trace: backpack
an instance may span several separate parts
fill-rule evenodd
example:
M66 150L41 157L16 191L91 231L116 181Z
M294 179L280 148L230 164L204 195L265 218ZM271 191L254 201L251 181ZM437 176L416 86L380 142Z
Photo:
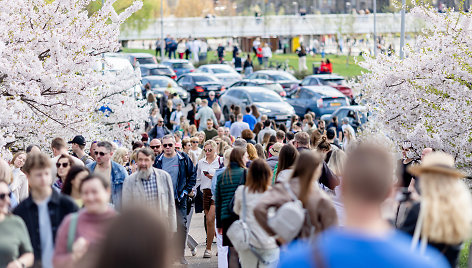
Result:
M298 236L303 226L305 219L306 211L302 203L293 192L289 186L288 182L283 182L282 184L291 197L292 201L287 202L277 209L274 216L270 217L268 220L268 226L281 238L288 243L289 243Z

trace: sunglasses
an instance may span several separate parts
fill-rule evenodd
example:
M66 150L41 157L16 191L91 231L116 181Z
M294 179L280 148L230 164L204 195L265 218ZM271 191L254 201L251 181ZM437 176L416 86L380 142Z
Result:
M158 123L164 123L164 121L158 121Z
M160 148L160 145L155 145L157 146L150 146L151 149L156 149Z
M67 168L69 165L69 163L56 163L56 167L59 168L61 167L61 164L63 168Z
M103 152L99 152L95 151L95 155L105 156L105 153Z
M6 197L9 197L11 195L8 193L1 193L0 196L0 200L6 200Z
M212 152L212 149L206 149L203 151L208 152Z
M163 144L163 147L166 148L172 148L173 146L173 144Z
M192 141L192 143L199 143L199 141Z

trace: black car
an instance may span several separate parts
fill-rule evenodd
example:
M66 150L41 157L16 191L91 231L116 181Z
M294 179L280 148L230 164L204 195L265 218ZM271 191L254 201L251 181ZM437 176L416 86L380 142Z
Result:
M273 81L280 84L284 89L285 91L289 92L297 88L300 82L300 81L296 79L293 75L289 73L284 71L274 70L261 70L253 73L247 77L245 78L252 80L257 79L261 79Z
M212 75L207 74L203 73L187 73L179 77L177 81L178 85L190 93L190 100L193 101L197 98L207 98L210 91L214 91L217 98L225 91L225 88L221 82L216 78Z
M165 65L153 64L143 64L139 66L139 67L141 71L141 77L159 75L161 75L169 77L175 80L177 77L175 72L169 67Z

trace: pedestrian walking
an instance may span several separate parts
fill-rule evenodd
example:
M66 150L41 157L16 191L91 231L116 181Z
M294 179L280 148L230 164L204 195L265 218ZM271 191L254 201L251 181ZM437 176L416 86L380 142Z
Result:
M206 123L208 119L212 119L213 122L218 122L216 117L213 111L208 105L208 100L204 99L203 101L202 99L202 105L195 116L195 119L200 121L199 131L202 131L207 128L207 124Z
M298 62L298 68L300 72L303 72L307 70L308 69L306 63L306 55L307 55L305 47L302 43L299 48L297 50L297 54L299 59Z
M74 201L68 197L59 193L52 188L51 160L47 155L40 153L33 153L27 157L23 170L27 177L30 189L30 196L22 202L14 209L13 213L22 218L26 225L34 252L34 267L53 268L52 260L54 249L56 234L60 224L67 214L75 212L79 209Z
M72 156L76 157L82 161L84 165L88 165L94 161L93 158L86 154L84 150L86 145L86 141L84 137L81 135L77 135L70 141L67 143L71 144L71 147L73 154Z
M255 218L254 213L254 209L261 199L272 183L272 171L263 159L257 159L252 162L247 174L246 183L238 187L235 193L234 200L234 212L239 215L240 219L244 220L252 235L249 238L249 242L253 248L242 251L237 251L242 268L259 267L276 267L279 257L279 248L274 238L270 236L259 224Z
M27 154L21 151L16 153L13 157L11 161L11 167L12 171L11 182L9 183L9 187L10 191L17 201L20 202L28 197L28 182L26 178L26 175L22 172L21 168L23 167L26 160Z
M274 172L275 174L275 178L274 182L278 182L282 183L284 182L288 182L290 178L293 171L294 165L298 157L299 153L293 145L289 144L285 144L281 149L279 155L278 162Z
M5 178L0 178L0 258L0 267L32 267L34 260L33 250L27 228L23 220L19 217L9 213L10 201L10 190ZM8 168L8 165L4 165L5 168Z
M57 173L55 175L55 179L53 185L53 189L54 189L59 192L61 192L62 187L68 173L71 167L74 166L73 162L72 157L64 154L65 155L61 155L57 161L56 166Z
M241 136L242 131L246 129L250 129L249 124L245 122L243 122L243 116L242 114L238 114L237 117L237 121L231 124L230 131L231 136L232 136L236 138L242 137Z
M252 74L254 68L250 54L248 54L245 61L244 62L243 68L244 70L244 74L246 77Z
M123 208L132 208L135 206L143 206L153 210L166 219L166 225L168 230L175 233L177 229L176 212L172 180L169 174L163 170L159 169L153 168L155 157L154 152L148 148L142 148L137 151L137 159L138 171L125 179L123 187Z
M254 208L254 214L258 222L270 236L278 235L278 240L280 244L290 243L285 236L287 231L282 227L279 229L273 229L278 226L270 226L268 220L267 212L273 207L276 211L286 203L296 200L300 200L307 212L300 230L297 230L298 234L289 234L296 239L309 239L329 228L337 225L337 218L336 211L329 197L318 186L316 182L321 174L323 159L321 154L313 151L304 151L299 155L289 181L273 185L272 189L260 200L258 205Z
M246 162L249 160L244 148L236 147L231 151L229 162L231 162L224 172L218 176L215 192L215 210L217 229L218 233L223 236L223 246L229 246L229 251L228 266L231 268L239 267L239 263L237 251L235 250L226 234L228 229L234 221L238 219L237 215L231 212L230 207L231 201L238 186L245 184L246 176Z
M54 267L88 267L91 262L100 242L105 238L104 234L116 215L115 210L108 205L111 191L110 186L110 181L99 175L95 174L88 176L81 181L80 186L80 193L84 208L78 212L68 215L61 224L57 232L56 245L54 252L53 261Z
M102 141L97 144L97 148L95 154L97 158L96 162L89 165L87 167L92 174L96 174L101 176L111 183L111 202L114 206L116 210L121 210L122 191L123 183L128 174L125 168L121 165L111 160L113 155L113 147L111 143L106 141Z
M175 138L171 135L167 135L162 138L162 144L164 148L164 152L155 160L154 167L165 171L170 174L172 180L174 196L174 200L176 209L177 227L176 244L178 248L178 252L177 252L180 263L186 265L188 263L184 256L187 233L187 195L193 196L192 190L196 183L196 174L194 166L192 162L186 154L180 152L176 152L175 147Z
M263 48L262 49L262 58L264 66L264 68L267 68L268 66L269 61L272 56L272 52L270 47L268 43L265 43Z
M70 197L73 199L79 208L83 208L83 201L80 194L80 187L81 181L85 178L90 175L90 171L86 167L80 166L73 166L69 171L67 175L62 188L61 193Z
M243 70L243 62L239 52L236 52L235 56L233 57L232 62L234 68L237 72L241 74Z

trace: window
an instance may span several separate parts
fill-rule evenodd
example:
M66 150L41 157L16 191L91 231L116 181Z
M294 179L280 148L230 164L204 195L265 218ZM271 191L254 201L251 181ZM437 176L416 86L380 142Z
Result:
M306 89L301 89L300 98L310 99L315 95L312 92Z
M311 84L313 80L314 79L309 78L305 78L301 83L302 86L308 86L313 84Z
M195 76L192 78L196 81L194 82L218 82L218 80L210 76Z
M280 96L273 92L263 92L265 93L257 92L249 92L250 95L253 102L282 102L282 100Z
M165 88L171 85L171 87L175 87L177 86L175 82L171 79L166 77L162 77L161 79L154 79L149 81L151 85L152 88Z
M139 63L140 64L155 64L157 63L154 59L153 57L144 57L142 58L136 58L136 59Z

